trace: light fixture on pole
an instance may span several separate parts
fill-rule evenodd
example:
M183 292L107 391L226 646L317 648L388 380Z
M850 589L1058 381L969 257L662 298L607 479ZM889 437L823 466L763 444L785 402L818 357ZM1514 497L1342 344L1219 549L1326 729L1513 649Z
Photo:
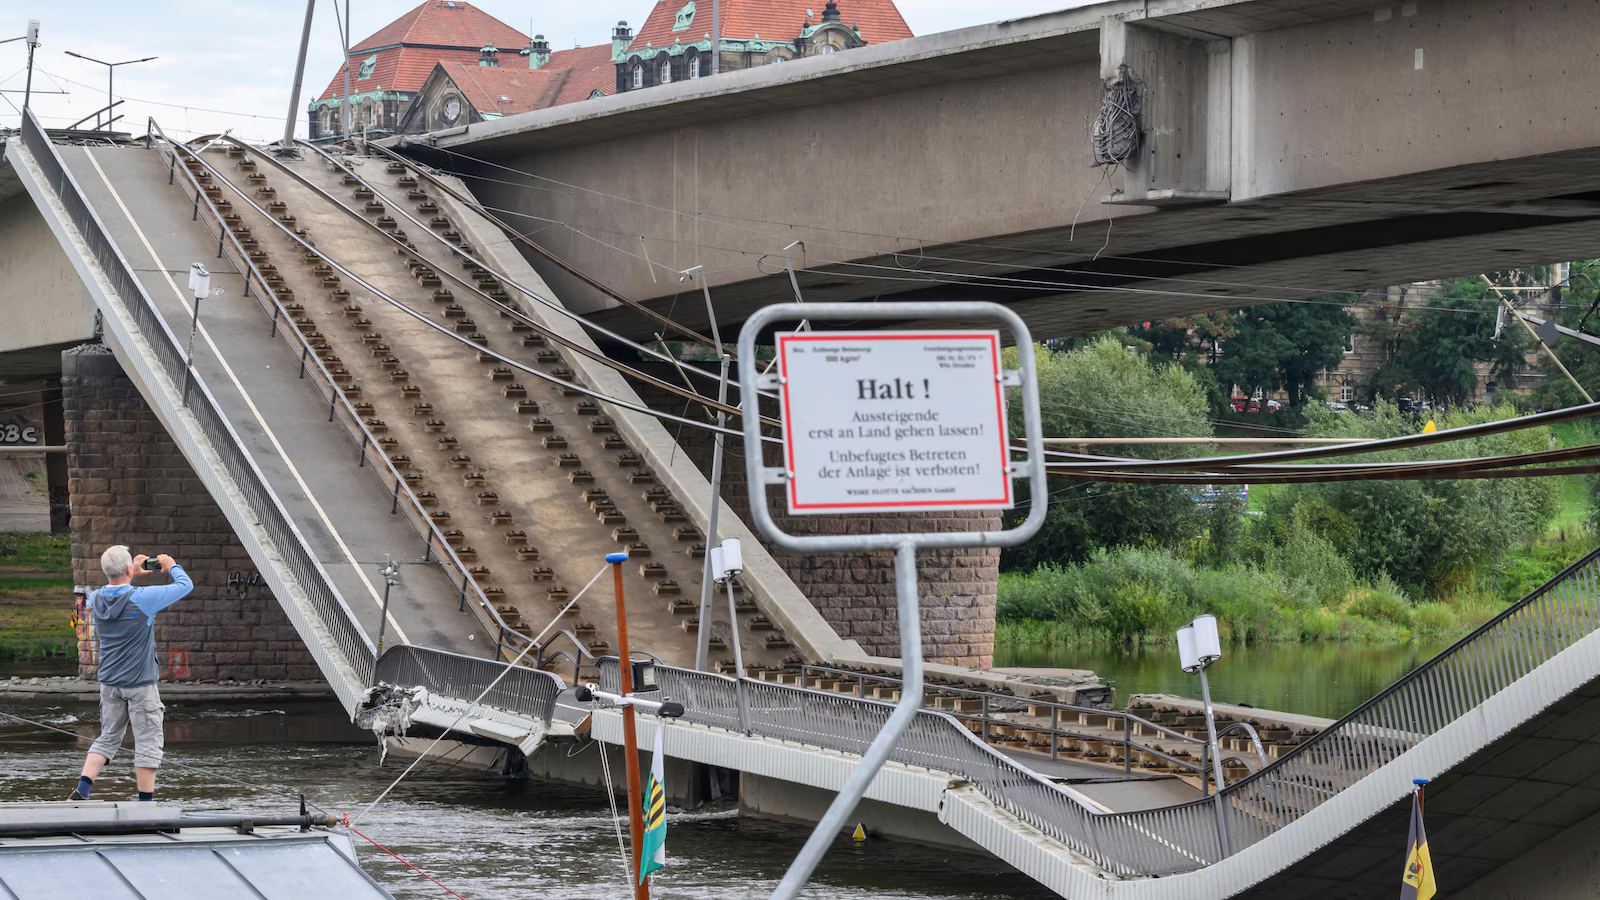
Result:
M734 594L734 578L743 571L742 554L739 539L729 538L711 548L708 555L711 561L710 567L714 580L723 584L726 591L729 615L729 641L733 650L736 685L741 730L749 732L749 709L744 681L745 677L740 636L738 631L737 606ZM702 628L708 628L709 624L702 622Z
M183 401L186 406L193 369L193 349L197 330L201 299L209 295L210 287L210 274L202 263L191 263L188 285L192 293L194 303L192 313L191 331L188 342L185 363L185 378L183 388Z
M27 77L24 92L24 103L22 108L25 113L29 108L31 97L31 85L33 69L34 51L39 45L40 21L29 19L25 35L14 38L0 40L0 44L8 43L18 40L27 40L28 54L26 67L27 71Z
M1225 857L1231 854L1221 791L1224 785L1215 721L1206 673L1206 668L1221 658L1220 640L1215 617L1205 613L1179 629L1176 636L1180 655L1180 665L1186 673L1200 675L1211 767L1214 786L1213 796L1216 813L1220 853Z
M155 56L117 62L108 62L90 57L71 51L65 51L66 55L103 65L108 68L108 87L106 112L107 118L105 129L109 132L114 119L111 114L111 109L116 105L113 99L114 71L116 67L150 61L157 59Z

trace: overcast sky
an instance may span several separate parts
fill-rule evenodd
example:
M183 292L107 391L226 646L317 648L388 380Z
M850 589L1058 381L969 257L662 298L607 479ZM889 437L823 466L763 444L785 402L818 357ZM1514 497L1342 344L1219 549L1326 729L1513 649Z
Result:
M65 55L68 50L109 62L156 56L157 60L117 68L114 96L127 101L116 110L126 116L119 129L142 135L146 118L153 116L168 133L208 133L230 128L246 139L266 140L281 136L305 6L295 0L0 0L0 40L21 35L29 18L41 19L41 45L36 52L34 90L70 92L66 95L35 94L35 111L49 127L64 127L106 104L106 67ZM649 0L591 0L585 3L554 3L523 0L476 0L479 7L517 29L546 35L554 48L606 43L617 20L628 20L636 29L654 4ZM917 35L1081 5L1087 0L900 0L899 7ZM305 134L304 102L320 93L339 68L341 43L332 0L317 3L297 132ZM21 107L24 83L25 41L0 45L0 124L16 127L21 117L6 101ZM357 42L415 6L419 0L351 0L352 31ZM850 0L839 0L847 20Z

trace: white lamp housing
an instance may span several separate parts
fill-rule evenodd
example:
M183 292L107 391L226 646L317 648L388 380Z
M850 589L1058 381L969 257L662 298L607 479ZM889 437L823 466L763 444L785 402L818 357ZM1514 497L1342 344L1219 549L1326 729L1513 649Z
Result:
M742 572L743 568L740 541L736 538L727 538L720 545L722 563L721 570L729 575L736 575Z
M1207 666L1221 658L1221 650L1217 622L1214 616L1206 613L1193 620L1194 649L1202 666Z
M724 580L726 576L726 570L723 568L724 558L723 548L719 546L714 546L709 550L710 558L710 567L711 577L714 582L720 582Z
M202 299L209 296L209 288L210 274L201 263L192 263L190 271L188 284L195 299Z
M1196 648L1194 629L1193 625L1185 625L1178 629L1176 634L1178 647L1180 655L1180 664L1183 671L1190 673L1198 671L1201 667Z
M27 39L28 44L39 44L40 20L28 20Z

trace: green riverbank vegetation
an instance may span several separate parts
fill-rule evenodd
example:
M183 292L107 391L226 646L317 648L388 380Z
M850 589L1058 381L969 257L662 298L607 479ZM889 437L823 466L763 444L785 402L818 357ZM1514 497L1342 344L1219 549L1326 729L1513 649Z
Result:
M20 659L77 658L77 642L71 622L73 607L70 540L66 535L46 534L0 533L0 674L4 673L3 661Z
M1385 642L1453 638L1486 621L1594 548L1600 482L1589 475L1556 478L1353 482L1256 486L1243 499L1239 486L1101 484L1053 478L1047 524L1032 542L1002 554L996 644L1164 642L1195 615L1212 612L1229 640ZM1209 436L1229 424L1215 408L1215 374L1206 366L1165 357L1126 333L1107 333L1066 350L1038 347L1044 433L1104 437ZM1431 419L1441 430L1521 415L1511 404L1410 414L1378 395L1361 414L1333 412L1312 386L1302 383L1304 401L1273 420L1286 434L1379 439L1416 433ZM1505 455L1600 442L1600 432L1588 421L1412 449L1341 458L1337 462L1393 462ZM1246 452L1274 446L1097 444L1089 452L1151 458ZM1322 337L1342 347L1348 324L1333 320Z

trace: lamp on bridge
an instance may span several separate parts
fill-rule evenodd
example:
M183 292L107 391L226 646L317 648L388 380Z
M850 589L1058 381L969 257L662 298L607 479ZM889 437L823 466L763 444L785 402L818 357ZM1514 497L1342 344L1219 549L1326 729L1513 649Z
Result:
M741 544L737 538L728 538L709 550L711 576L713 580L724 584L727 593L729 616L729 640L733 650L736 677L742 680L745 676L740 640L737 628L737 606L734 594L734 577L743 571Z
M1187 674L1199 674L1201 685L1208 739L1208 747L1214 787L1220 846L1224 857L1230 853L1221 793L1224 783L1218 740L1206 669L1222 657L1216 618L1206 613L1196 618L1189 624L1178 629L1176 636L1179 650L1181 667Z

